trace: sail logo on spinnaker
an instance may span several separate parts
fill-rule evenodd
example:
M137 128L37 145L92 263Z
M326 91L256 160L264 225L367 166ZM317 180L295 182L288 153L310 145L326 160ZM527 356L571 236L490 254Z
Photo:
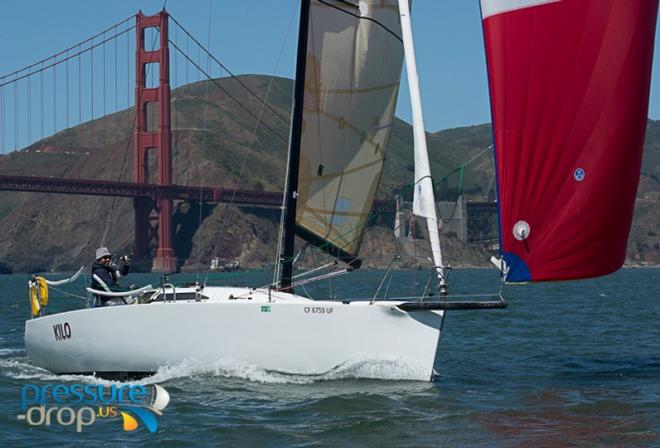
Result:
M583 181L585 177L586 174L584 169L580 168L577 168L574 172L574 179L579 182Z

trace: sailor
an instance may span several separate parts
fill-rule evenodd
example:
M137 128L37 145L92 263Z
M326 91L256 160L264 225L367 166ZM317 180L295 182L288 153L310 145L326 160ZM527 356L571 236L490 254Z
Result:
M101 247L96 250L96 259L92 266L92 288L101 291L121 291L119 284L119 278L128 274L130 267L130 259L126 256L120 258L121 264L119 268L111 262L111 254L106 247ZM96 306L106 306L114 303L111 297L101 296L97 296Z

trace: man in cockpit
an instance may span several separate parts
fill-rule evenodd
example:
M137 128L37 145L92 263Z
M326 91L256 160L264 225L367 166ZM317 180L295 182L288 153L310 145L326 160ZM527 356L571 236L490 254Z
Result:
M92 266L92 289L109 292L116 291L120 291L119 281L120 277L127 275L130 269L129 259L125 256L120 258L121 264L119 268L113 264L111 254L106 247L101 247L96 250L96 259ZM106 306L114 303L111 297L99 295L97 295L96 306Z

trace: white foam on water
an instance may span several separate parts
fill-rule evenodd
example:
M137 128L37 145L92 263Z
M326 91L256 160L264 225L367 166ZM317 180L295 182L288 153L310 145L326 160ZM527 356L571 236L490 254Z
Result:
M210 363L191 359L178 363L161 367L154 375L137 380L123 381L108 380L89 375L58 375L30 363L27 356L0 359L0 368L5 376L18 380L72 382L80 382L98 384L156 384L180 378L206 376L243 379L248 381L265 384L310 384L318 382L353 379L404 380L429 380L426 376L426 369L411 364L402 359L372 359L356 360L342 364L326 372L304 375L268 370L253 364L232 359L221 359ZM17 349L13 353L23 351Z
M271 372L252 364L231 359L221 359L211 363L207 362L203 362L193 359L189 359L179 363L162 367L152 376L142 379L141 384L161 383L170 380L179 378L209 375L220 377L245 379L250 381L262 383L281 384L291 383L298 384L305 384L313 382L313 379L305 376L295 375L291 375L275 372Z
M29 363L29 359L26 355L25 357L19 357L0 359L0 370L7 377L18 380L40 381L53 382L79 382L99 384L112 384L112 382L107 380L88 375L59 375L42 368Z
M10 355L19 353L23 353L25 352L24 349L16 348L0 348L0 356L6 355Z
M8 358L0 359L0 369L4 375L10 378L23 380L30 379L44 379L49 380L57 377L56 375L44 369L35 366L29 363L27 357L16 357L12 358Z
M229 359L222 359L212 363L205 363L194 360L189 360L160 368L156 374L140 381L143 384L159 383L178 378L205 375L244 379L249 381L267 384L310 384L314 382L354 379L407 380L423 380L428 381L426 369L419 366L415 366L401 359L379 360L357 360L343 364L323 373L305 375L274 371L261 368L253 364Z
M421 366L413 364L401 358L393 359L367 360L356 361L348 363L337 368L327 374L328 379L350 379L354 378L367 379L396 380L420 380L429 381L428 370Z

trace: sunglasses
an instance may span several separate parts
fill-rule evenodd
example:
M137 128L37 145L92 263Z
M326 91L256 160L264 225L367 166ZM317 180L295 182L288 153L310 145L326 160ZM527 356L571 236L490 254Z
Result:
M104 256L99 259L103 260L107 260L111 259L111 256Z

